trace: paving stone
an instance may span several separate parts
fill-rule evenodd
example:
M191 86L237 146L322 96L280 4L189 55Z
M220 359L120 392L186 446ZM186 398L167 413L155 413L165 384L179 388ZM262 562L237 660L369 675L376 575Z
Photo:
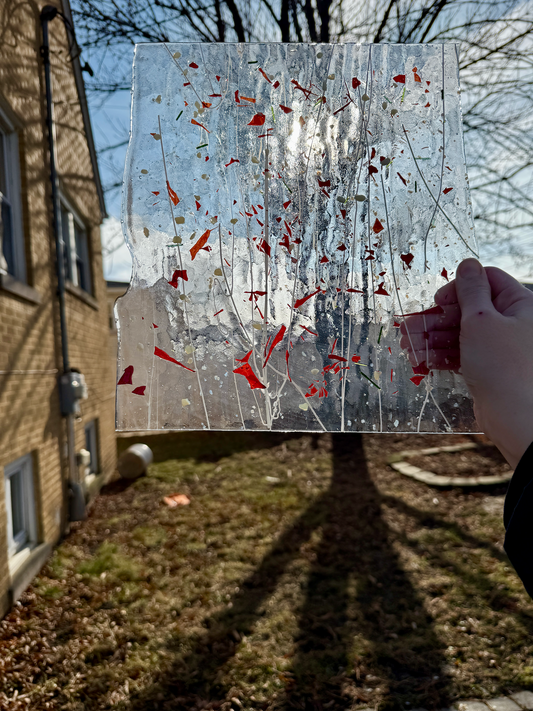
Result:
M533 693L530 691L522 691L511 694L511 698L522 708L530 711L533 710Z
M462 701L455 704L456 708L460 711L489 711L487 706L484 702L478 701Z
M492 699L486 701L487 706L493 711L520 711L520 706L516 702L509 698L505 697L500 697Z

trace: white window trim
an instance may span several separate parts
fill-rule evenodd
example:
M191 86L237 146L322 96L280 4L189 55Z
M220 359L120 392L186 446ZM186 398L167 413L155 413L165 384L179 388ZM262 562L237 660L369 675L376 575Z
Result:
M62 192L59 196L60 208L60 219L62 219L61 214L61 206L65 207L69 213L69 243L67 246L66 255L70 274L65 274L66 280L78 288L82 288L78 282L78 276L75 258L77 254L74 227L74 221L85 232L87 243L87 265L90 290L86 292L92 295L92 276L90 252L89 237L89 230L77 211ZM63 241L63 230L61 224L61 240Z
M4 481L7 521L8 553L10 558L17 556L24 550L29 549L36 543L37 535L33 478L33 470L32 455L28 454L12 462L4 467ZM13 534L11 488L11 478L17 471L22 471L23 503L23 508L25 535L14 539Z
M0 106L0 131L4 137L7 182L7 193L6 197L11 207L12 215L13 243L15 279L24 283L27 283L27 273L22 212L20 166L18 134L16 127L9 119ZM0 240L0 273L7 273L7 264L3 255L3 247Z

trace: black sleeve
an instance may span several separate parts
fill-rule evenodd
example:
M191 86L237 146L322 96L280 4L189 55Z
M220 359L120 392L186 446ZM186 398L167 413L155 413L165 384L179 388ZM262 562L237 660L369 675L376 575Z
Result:
M521 579L528 594L533 598L533 442L522 457L512 478L506 497L504 507L504 524L506 531L504 546L506 552L517 573Z

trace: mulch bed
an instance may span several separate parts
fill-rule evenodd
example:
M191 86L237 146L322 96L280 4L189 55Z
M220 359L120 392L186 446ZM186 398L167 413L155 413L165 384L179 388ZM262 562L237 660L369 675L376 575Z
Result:
M457 477L502 476L512 473L509 465L496 447L486 444L480 443L477 449L467 450L456 452L442 452L437 455L427 455L408 458L409 463L425 471L429 471L437 475Z

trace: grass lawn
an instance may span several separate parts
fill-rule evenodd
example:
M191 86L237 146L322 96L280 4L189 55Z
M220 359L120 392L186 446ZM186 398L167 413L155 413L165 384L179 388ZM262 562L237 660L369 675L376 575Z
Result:
M533 686L533 606L503 552L502 489L470 493L456 489L438 491L401 476L386 465L386 456L402 449L457 443L461 437L369 435L290 435L259 433L192 433L118 440L121 450L135 441L147 441L156 456L148 476L129 484L117 481L104 488L87 521L77 524L20 602L0 625L0 709L87 711L110 708L128 711L215 709L300 709L318 711L376 707L387 709L441 708L460 698L493 696ZM187 493L192 503L171 510L162 501L165 494Z

